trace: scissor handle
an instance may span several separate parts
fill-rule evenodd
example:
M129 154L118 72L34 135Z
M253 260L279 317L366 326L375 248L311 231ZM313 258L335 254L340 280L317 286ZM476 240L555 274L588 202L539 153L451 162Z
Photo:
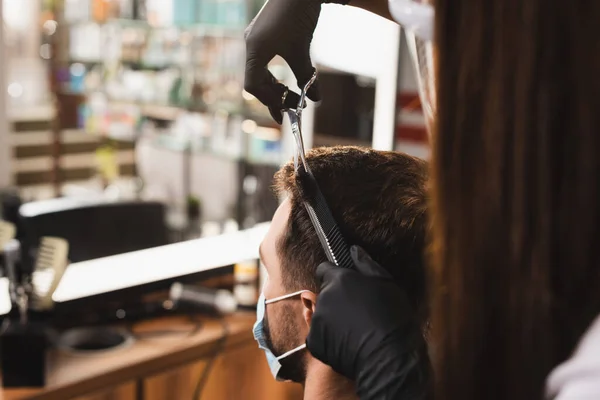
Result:
M310 87L313 85L316 80L317 76L317 72L315 71L307 83L306 83L301 92L299 101L296 110L297 115L300 117L304 105L306 94Z
M301 130L301 118L307 91L316 80L317 76L316 70L312 76L301 91L300 98L296 109L291 109L285 110L288 114L290 118L292 132L296 142L296 151L294 159L294 165L297 172L301 162L305 171L309 172L310 170L305 158L305 152Z

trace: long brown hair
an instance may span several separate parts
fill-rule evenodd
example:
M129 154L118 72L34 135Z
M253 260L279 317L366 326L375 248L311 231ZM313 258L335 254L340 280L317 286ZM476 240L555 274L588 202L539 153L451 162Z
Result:
M432 350L436 371L436 399L529 400L543 399L545 379L552 368L569 356L600 308L600 1L588 0L553 1L543 0L436 0L436 26L438 105L433 155L433 225Z

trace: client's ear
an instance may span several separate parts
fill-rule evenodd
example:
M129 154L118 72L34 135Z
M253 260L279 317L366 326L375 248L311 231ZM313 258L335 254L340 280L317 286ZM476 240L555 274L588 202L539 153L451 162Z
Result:
M304 292L300 295L303 307L303 316L306 323L309 328L312 321L312 317L315 310L316 304L317 295L312 292Z

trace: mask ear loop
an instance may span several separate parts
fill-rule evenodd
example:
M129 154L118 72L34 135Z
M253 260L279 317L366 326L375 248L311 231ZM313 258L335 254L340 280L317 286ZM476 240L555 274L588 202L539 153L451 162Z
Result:
M306 343L303 344L293 349L288 351L281 355L276 357L277 360L280 360L290 355L306 348L307 347Z
M296 292L295 292L267 300L265 300L265 305L280 301L289 298L299 295L306 292L310 292L310 290L301 290ZM280 360L288 356L306 348L306 343L301 345L282 354L276 357L277 360Z
M267 300L265 300L265 304L269 304L273 303L289 298L300 295L301 294L307 292L311 292L308 290L302 290L295 292L277 297Z

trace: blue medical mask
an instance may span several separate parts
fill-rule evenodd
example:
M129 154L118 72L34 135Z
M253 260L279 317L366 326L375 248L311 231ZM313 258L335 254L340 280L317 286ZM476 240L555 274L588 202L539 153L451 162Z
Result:
M281 367L280 359L281 360L307 347L305 343L279 356L274 355L271 349L268 348L267 341L264 331L264 322L266 307L266 305L289 298L294 297L309 290L303 290L267 300L262 292L258 300L257 309L257 319L253 328L253 335L259 346L265 353L270 370L275 379L280 381L284 379L277 377Z

